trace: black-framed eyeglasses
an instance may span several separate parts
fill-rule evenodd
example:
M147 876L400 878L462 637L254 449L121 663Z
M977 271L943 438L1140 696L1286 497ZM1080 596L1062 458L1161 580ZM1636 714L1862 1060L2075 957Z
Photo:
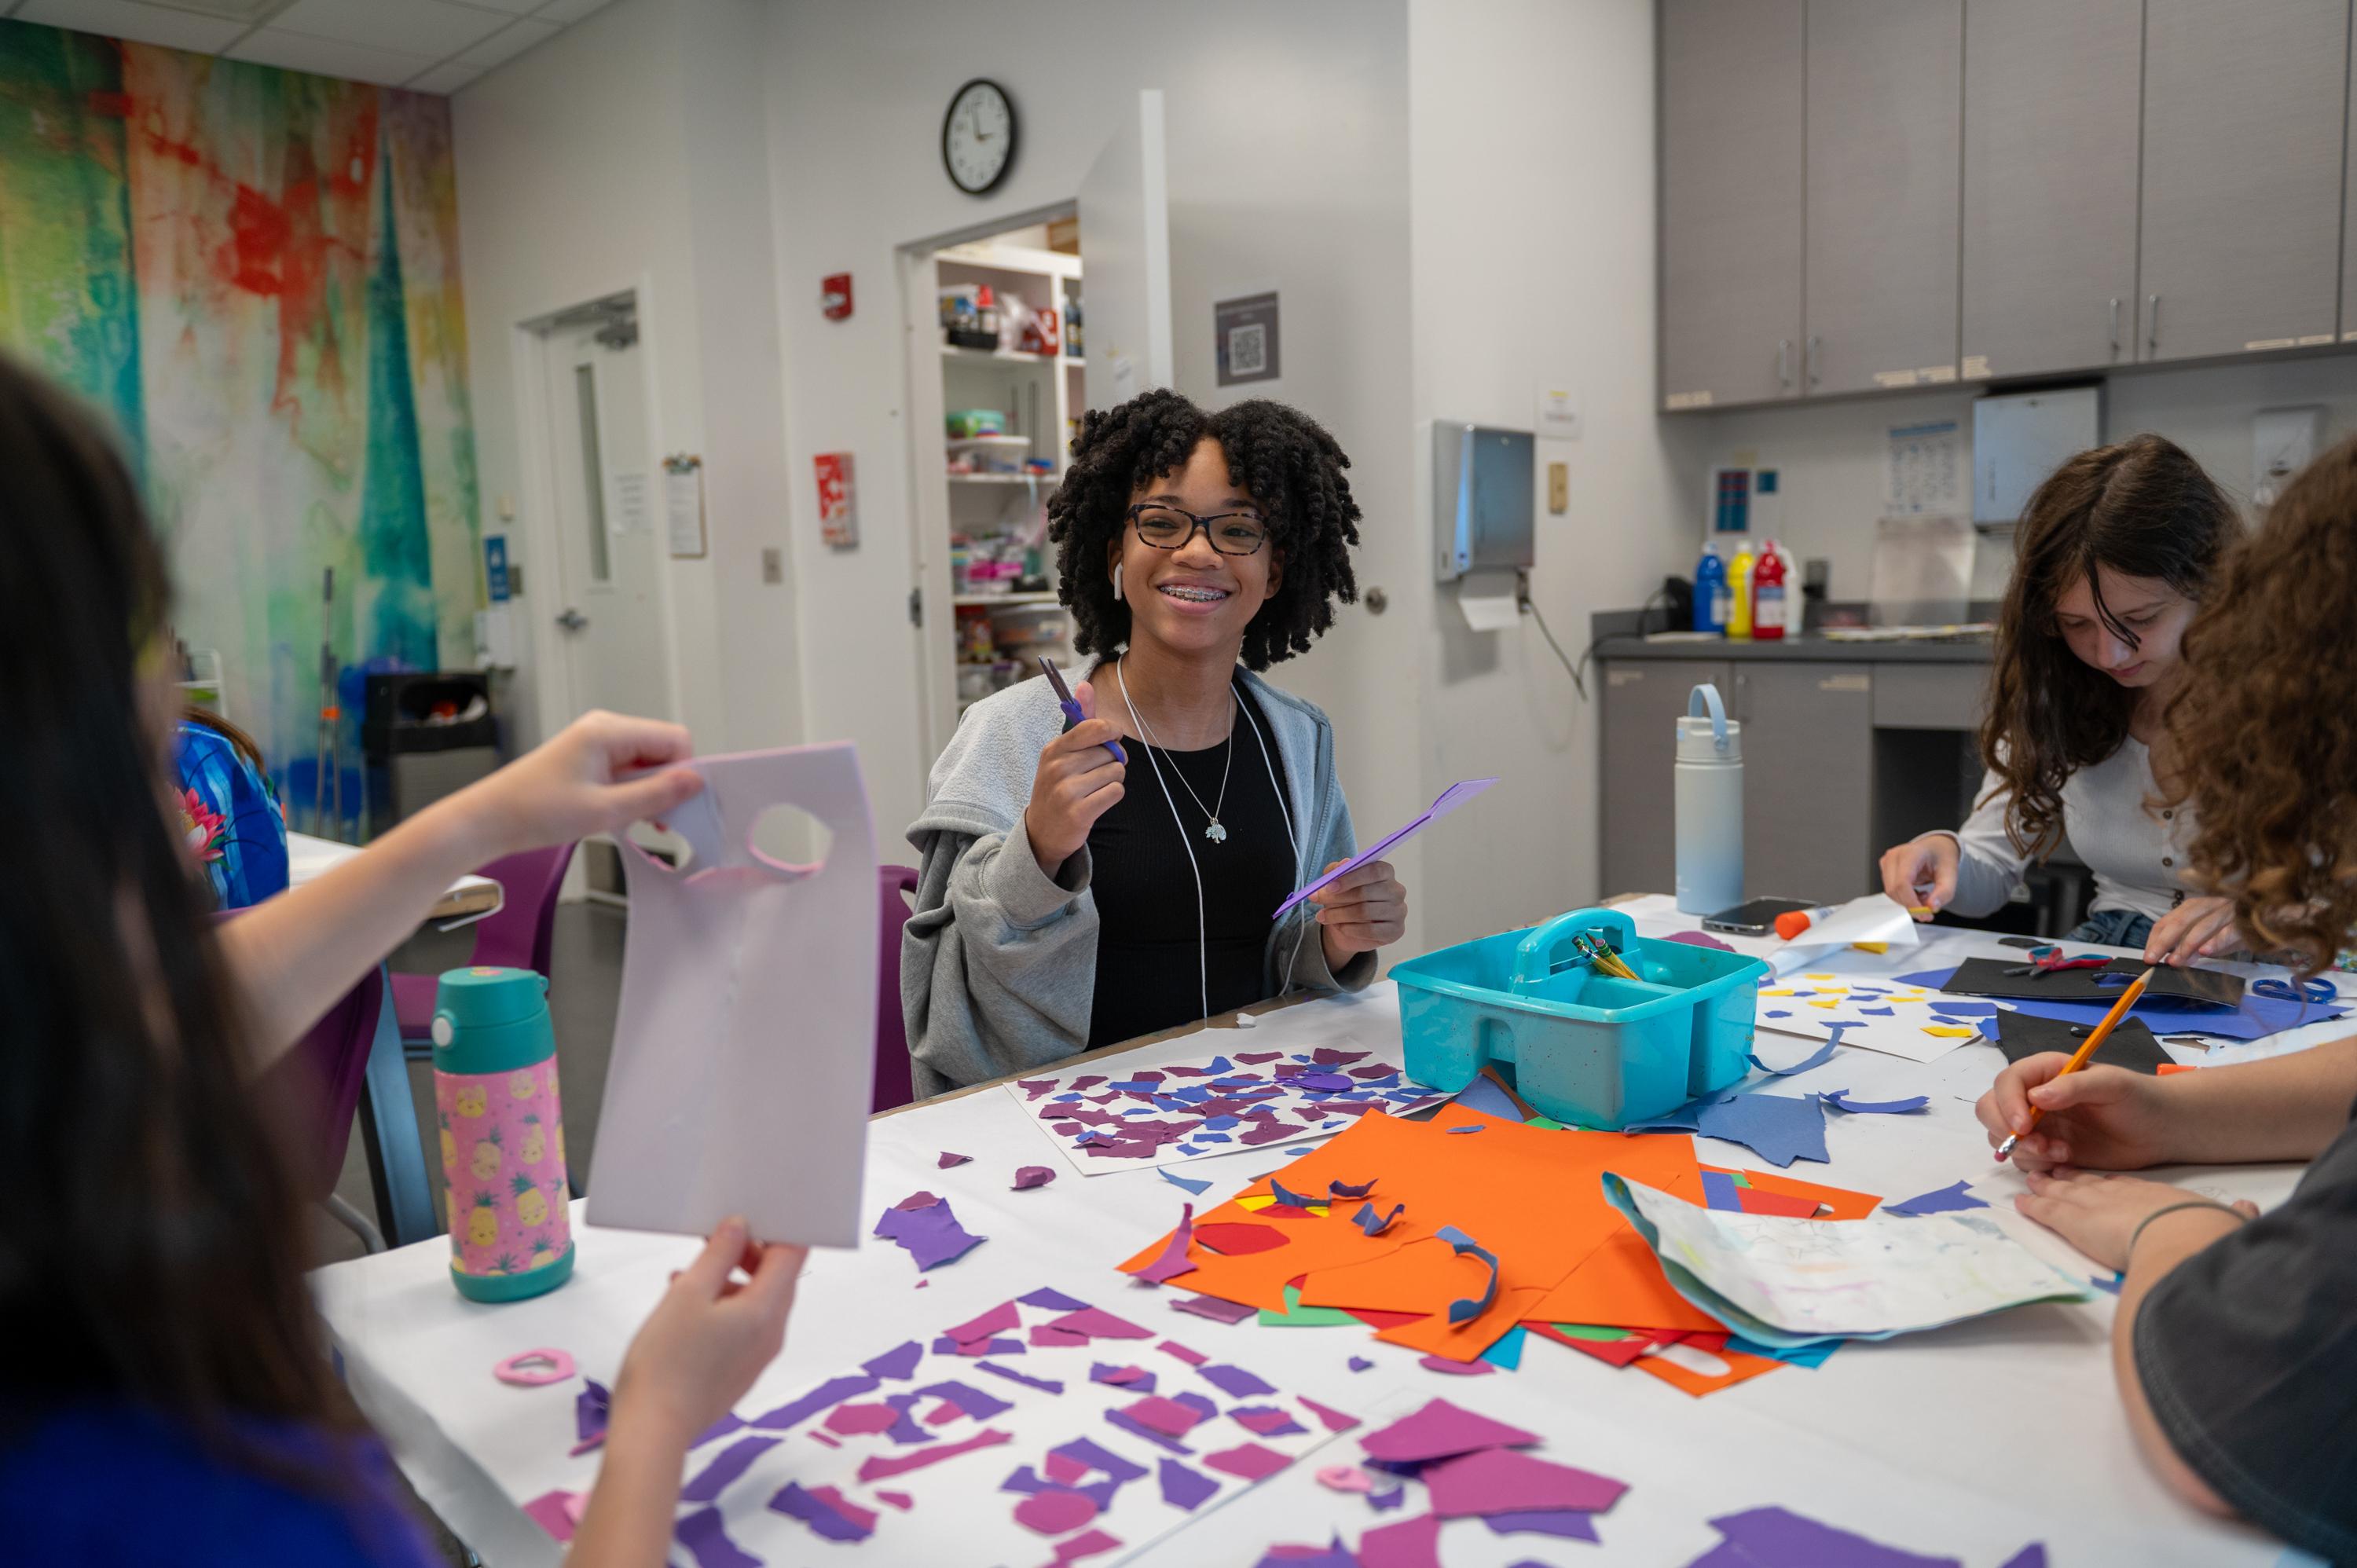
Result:
M1160 503L1140 503L1128 508L1127 517L1142 542L1155 548L1174 552L1184 547L1200 529L1215 551L1223 554L1244 557L1256 553L1268 541L1268 525L1254 512L1232 512L1201 515Z

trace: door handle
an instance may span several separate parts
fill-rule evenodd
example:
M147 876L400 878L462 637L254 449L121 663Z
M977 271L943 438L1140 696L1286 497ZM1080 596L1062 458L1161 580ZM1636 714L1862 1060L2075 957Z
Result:
M1806 375L1809 385L1813 386L1819 383L1821 377L1821 360L1822 335L1811 334L1807 340Z
M1777 357L1777 377L1780 388L1789 389L1792 385L1790 371L1789 360L1792 342L1790 338L1781 338L1778 343Z
M554 618L556 625L567 632L576 633L586 628L589 622L588 618L576 607L568 607Z
M2147 295L2147 349L2157 354L2158 344L2158 323L2160 294L2155 293Z
M2111 350L2116 355L2121 346L2119 328L2120 300L2116 295L2109 298L2109 343Z

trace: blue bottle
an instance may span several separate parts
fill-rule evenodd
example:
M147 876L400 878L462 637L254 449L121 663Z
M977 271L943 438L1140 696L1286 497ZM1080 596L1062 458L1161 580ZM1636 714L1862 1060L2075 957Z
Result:
M1692 630L1723 635L1732 606L1731 594L1726 566L1717 554L1715 540L1706 539L1696 568L1693 600Z

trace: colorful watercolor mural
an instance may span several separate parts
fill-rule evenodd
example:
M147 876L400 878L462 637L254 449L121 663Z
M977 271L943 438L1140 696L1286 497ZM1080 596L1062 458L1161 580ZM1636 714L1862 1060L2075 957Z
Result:
M297 825L307 826L315 783L322 629L347 671L390 661L414 668L472 664L472 617L483 596L449 120L447 100L19 23L0 22L0 348L33 360L111 413L170 542L179 596L175 624L184 641L222 653L230 714L261 738ZM347 700L340 752L347 815L359 801L357 703ZM322 628L321 575L332 566L338 589L332 626Z

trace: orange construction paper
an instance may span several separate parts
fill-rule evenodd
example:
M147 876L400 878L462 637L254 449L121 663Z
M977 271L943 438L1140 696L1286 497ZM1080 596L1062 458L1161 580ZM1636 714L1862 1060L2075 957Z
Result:
M1807 1198L1831 1205L1831 1212L1820 1218L1831 1220L1858 1219L1866 1217L1882 1201L1878 1196L1806 1182L1786 1176L1748 1169L1738 1172L1729 1169L1703 1166L1718 1174L1741 1175L1754 1188L1788 1197Z
M1706 1351L1727 1364L1731 1370L1725 1376L1708 1377L1691 1370L1659 1354L1640 1356L1631 1365L1697 1398L1738 1384L1791 1363L1722 1348Z
M1651 1246L1631 1227L1611 1236L1524 1316L1546 1323L1576 1323L1637 1329L1654 1328L1702 1333L1725 1327L1685 1299L1669 1283Z
M1544 1293L1540 1287L1531 1286L1501 1293L1487 1310L1462 1324L1450 1324L1445 1308L1414 1321L1381 1330L1375 1337L1378 1340L1407 1347L1451 1360L1470 1363L1527 1317Z

